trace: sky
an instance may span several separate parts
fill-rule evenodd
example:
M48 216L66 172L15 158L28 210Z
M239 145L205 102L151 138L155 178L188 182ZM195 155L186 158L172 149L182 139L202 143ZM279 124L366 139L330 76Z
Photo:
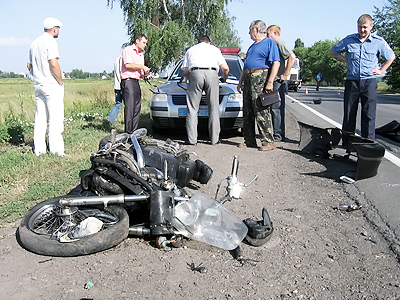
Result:
M123 13L118 4L111 8L107 6L107 0L31 0L0 0L0 70L4 72L11 72L18 73L27 71L26 65L30 42L43 33L43 20L48 17L55 17L63 23L58 40L61 70L67 72L77 69L91 73L107 71L111 73L116 57L121 54L123 44L129 42ZM234 27L242 41L241 47L244 53L252 43L248 33L250 23L254 20L261 19L268 25L279 25L282 31L280 36L292 49L297 38L301 39L307 48L321 40L330 40L341 39L349 34L357 32L357 20L360 15L367 13L373 16L374 6L380 9L389 2L385 0L337 0L333 1L313 0L287 0L283 1L257 0L232 0L227 7L231 17L235 17Z

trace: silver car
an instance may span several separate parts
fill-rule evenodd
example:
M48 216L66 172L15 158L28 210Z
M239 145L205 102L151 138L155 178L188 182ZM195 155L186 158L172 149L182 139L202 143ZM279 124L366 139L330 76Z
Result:
M183 60L180 60L176 65L172 73L168 77L166 82L155 88L151 97L150 104L150 116L153 128L181 128L185 127L187 111L186 97L187 83L183 73L182 66ZM229 75L226 83L221 83L219 88L220 116L221 129L237 129L242 127L243 121L243 99L242 94L237 92L237 86L243 67L243 61L238 55L240 48L232 47L220 48L230 69ZM207 127L208 117L208 109L204 92L203 94L198 114L200 127ZM220 69L220 76L223 76Z

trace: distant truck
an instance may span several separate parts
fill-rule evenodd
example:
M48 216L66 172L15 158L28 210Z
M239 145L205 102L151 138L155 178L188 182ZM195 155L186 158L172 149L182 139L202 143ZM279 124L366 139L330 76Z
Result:
M292 68L291 69L291 73L288 86L288 89L296 92L301 88L302 80L300 77L300 62L298 58L296 58Z

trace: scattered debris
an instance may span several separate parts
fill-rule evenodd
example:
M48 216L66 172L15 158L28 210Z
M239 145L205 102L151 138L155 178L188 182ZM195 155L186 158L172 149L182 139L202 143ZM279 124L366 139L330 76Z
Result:
M203 264L201 263L196 267L194 263L192 262L191 264L187 263L187 264L192 271L202 273L207 273L207 271L208 271L206 267L200 266Z
M240 246L237 246L235 249L231 250L229 250L230 253L234 259L238 261L242 261L244 258L242 254L242 252Z
M339 177L341 178L339 179L346 183L352 184L356 182L355 181L353 178L346 176L342 175L344 176Z
M271 237L274 230L273 225L268 212L265 206L262 210L262 220L254 220L250 218L244 219L243 223L247 226L248 230L247 234L244 240L251 245L257 247L262 245L269 241ZM231 253L234 258L238 260L239 254L235 255Z
M40 264L41 263L45 263L53 260L51 259L53 258L51 258L37 262Z
M375 133L395 141L398 142L400 142L400 124L398 121L394 120L387 124L380 127L376 128Z
M321 98L317 99L313 99L314 104L321 104L322 102Z
M358 210L362 208L362 205L354 204L356 203L350 204L352 205L345 204L341 203L343 204L339 204L338 209L342 211L345 211L350 212L356 210Z
M392 187L400 187L400 184L397 184L385 183L380 184L383 186Z
M0 240L7 238L15 234L6 234L1 236L0 235Z
M257 263L260 262L260 261L252 259L246 259L242 257L242 259L236 261L239 261L240 265L240 266L244 266L244 265L248 264L252 266L257 266Z
M282 211L294 212L295 210L295 208L285 208L287 209L282 209Z
M84 286L84 288L88 290L89 289L95 285L90 281L88 281Z

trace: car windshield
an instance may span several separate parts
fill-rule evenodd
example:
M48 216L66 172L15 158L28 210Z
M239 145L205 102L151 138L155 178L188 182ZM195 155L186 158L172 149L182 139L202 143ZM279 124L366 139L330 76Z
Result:
M234 57L230 58L231 57L225 57L225 58L230 70L229 74L228 79L233 80L239 80L241 74L242 68L242 66L239 58L238 57ZM177 64L173 72L169 78L169 80L181 80L184 78L184 74L182 69L181 68L183 62L182 60L177 63ZM219 70L219 76L222 77L222 72L223 71Z

